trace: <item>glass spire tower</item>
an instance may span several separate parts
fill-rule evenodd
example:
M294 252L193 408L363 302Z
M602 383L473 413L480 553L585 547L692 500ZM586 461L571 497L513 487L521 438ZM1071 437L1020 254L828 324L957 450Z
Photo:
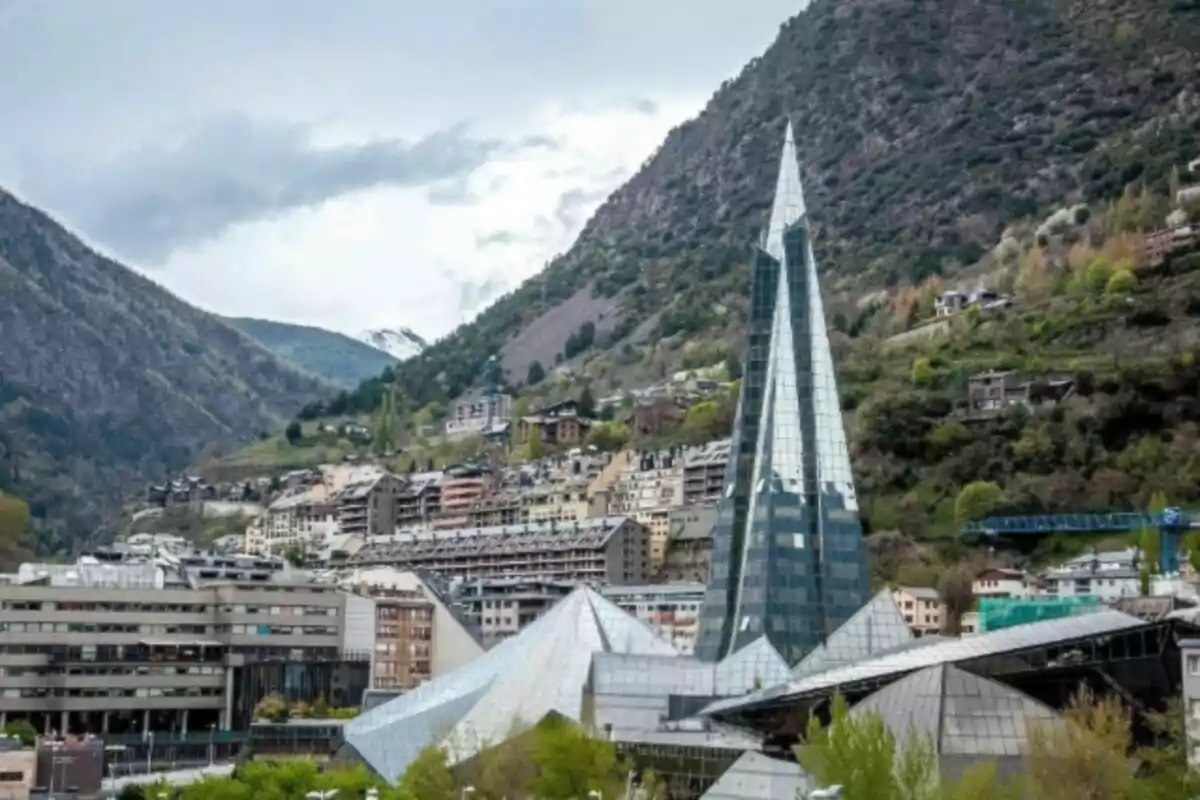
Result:
M704 660L717 661L765 635L789 663L797 663L869 600L869 581L852 473L804 203L792 129L788 124L768 231L754 253L751 303L742 383L723 498L714 531L711 571L700 621L696 652Z

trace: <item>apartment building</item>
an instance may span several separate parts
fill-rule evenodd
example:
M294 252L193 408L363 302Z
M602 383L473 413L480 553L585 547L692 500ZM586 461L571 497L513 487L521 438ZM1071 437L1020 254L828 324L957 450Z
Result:
M583 441L593 424L592 420L579 416L578 405L575 401L565 401L538 409L532 414L518 419L518 434L521 442L527 442L532 435L537 434L542 442L550 446L578 444Z
M684 505L689 506L716 504L724 497L725 491L726 469L730 455L730 440L726 439L711 442L685 451L683 467L683 490L682 501Z
M407 476L407 484L397 497L396 506L397 511L396 528L401 529L423 527L428 527L441 513L441 484L444 474L440 471L417 473Z
M351 565L374 565L427 570L448 579L525 578L594 582L600 584L629 584L645 582L647 550L646 530L628 516L580 519L570 523L531 523L527 525L400 533L386 541L371 542L350 559Z
M390 691L408 691L431 679L433 675L432 668L434 618L434 604L423 592L388 589L374 593L375 628L374 633L375 646L371 678L371 688Z
M261 537L258 548L247 552L276 555L281 555L290 548L315 549L321 547L326 538L339 531L339 506L330 498L328 490L324 483L311 486L298 487L284 492L269 505L260 522Z
M397 502L404 489L404 483L395 475L386 473L367 477L350 482L333 496L337 509L337 528L342 533L366 537L388 535L395 531L397 517Z
M938 593L935 589L924 587L907 587L901 586L893 590L893 600L901 612L910 630L918 637L938 633L943 629L944 606Z
M1136 548L1127 548L1120 551L1086 554L1073 558L1045 574L1046 593L1060 597L1083 596L1095 596L1103 600L1114 600L1125 597L1135 597L1141 595L1139 575L1140 555Z
M347 623L347 598L333 587L298 582L281 559L200 555L132 562L104 553L112 562L88 556L76 564L23 564L14 583L0 586L0 724L23 718L44 732L109 734L228 729L233 723L235 673L259 662L341 661L349 650L370 650L369 635L353 633Z
M496 392L465 397L455 403L445 424L445 433L448 438L456 439L485 434L491 427L508 421L512 414L513 402L510 396Z
M372 597L376 604L383 603L386 607L391 599L410 599L412 612L398 611L394 615L401 617L409 616L406 624L391 620L391 612L375 616L376 633L385 625L383 644L392 645L375 654L375 677L400 683L419 680L424 666L422 656L428 644L428 673L435 678L453 671L482 654L483 650L476 632L435 576L386 566L370 567L357 567L341 576L338 582L343 588ZM420 619L419 602L425 601L431 615L428 626ZM372 691L393 692L401 690L377 688L373 686ZM423 636L427 629L430 637L427 641Z
M520 632L572 591L578 585L573 582L533 579L489 579L466 582L457 588L455 599L464 611L465 618L480 631L482 644L488 649Z
M678 583L604 587L601 592L605 597L645 624L687 656L693 653L697 631L700 608L704 598L705 583Z
M493 478L488 468L476 466L460 466L447 469L441 482L440 503L440 514L433 520L432 527L438 530L453 530L469 526L471 508L490 493L493 486Z
M1033 592L1026 574L1022 570L1001 568L990 568L979 572L975 577L972 585L973 593L976 597L1001 598L1022 598L1030 596Z

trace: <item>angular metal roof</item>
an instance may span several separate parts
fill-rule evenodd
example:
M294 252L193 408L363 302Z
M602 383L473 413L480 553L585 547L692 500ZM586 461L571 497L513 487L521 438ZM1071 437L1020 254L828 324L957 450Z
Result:
M678 652L643 624L589 588L580 587L519 634L503 642L470 663L352 720L344 729L345 739L377 773L391 781L399 777L422 748L433 743L445 748L452 762L464 761L489 746L503 742L519 724L536 724L552 712L580 722L583 692L595 653L671 656Z
M757 752L746 752L702 795L701 800L793 800L804 796L815 784L796 763L774 759Z
M1136 629L1147 624L1141 619L1119 612L1106 610L1084 615L1041 621L976 635L968 638L944 641L925 647L909 648L876 656L863 661L808 675L746 697L715 702L703 711L704 715L712 715L832 689L839 686L866 680L887 678L942 664L951 664L1110 633Z

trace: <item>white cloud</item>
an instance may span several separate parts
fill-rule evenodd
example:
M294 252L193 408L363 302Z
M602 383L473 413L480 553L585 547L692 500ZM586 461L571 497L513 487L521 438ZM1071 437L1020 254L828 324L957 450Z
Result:
M670 128L697 111L697 103L678 102L648 110L628 104L603 104L594 111L548 107L537 113L528 133L551 138L558 147L517 150L493 160L468 175L463 185L473 200L465 204L431 204L423 188L386 187L345 194L315 207L296 210L276 218L236 225L219 237L171 256L153 275L171 289L208 309L231 315L263 315L266 307L274 318L316 324L351 333L369 327L406 325L429 337L444 334L500 294L540 270L549 257L566 250L601 200L653 153ZM357 138L345 128L325 140L343 143Z

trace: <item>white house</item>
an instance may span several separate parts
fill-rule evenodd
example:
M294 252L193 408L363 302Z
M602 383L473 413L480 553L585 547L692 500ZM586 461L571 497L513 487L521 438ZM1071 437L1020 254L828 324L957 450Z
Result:
M1021 598L1028 597L1032 593L1027 576L1021 570L1002 568L990 568L977 573L972 585L973 592L976 597L999 598Z
M1105 600L1140 596L1139 575L1139 552L1135 547L1119 551L1081 555L1046 573L1047 592L1061 597L1082 596L1095 596Z

